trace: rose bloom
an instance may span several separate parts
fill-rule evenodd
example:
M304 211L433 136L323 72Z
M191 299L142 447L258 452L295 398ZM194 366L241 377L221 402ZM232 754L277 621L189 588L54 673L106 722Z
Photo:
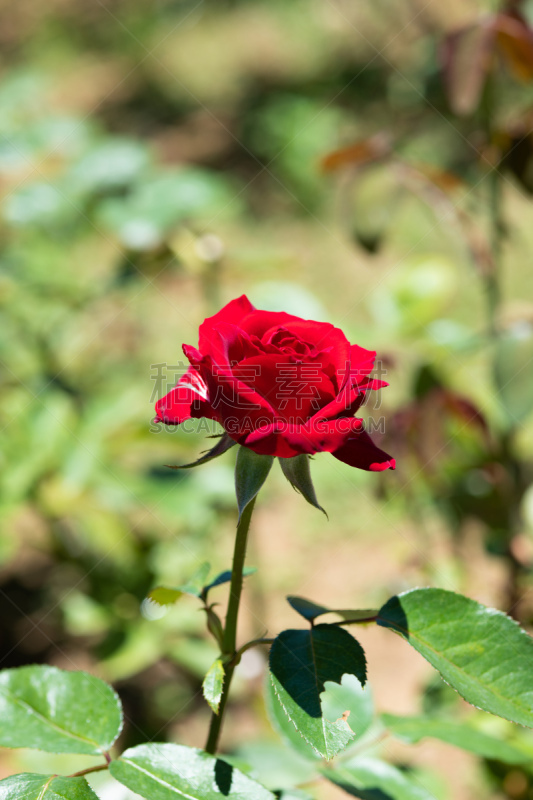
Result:
M257 310L244 295L229 303L199 327L199 349L183 344L183 351L192 366L172 390L156 404L156 421L177 425L192 417L217 420L233 440L257 453L285 458L330 451L337 459L360 469L378 471L395 468L395 460L375 445L363 428L363 421L355 416L368 391L378 389L388 384L369 377L374 365L376 353L349 343L342 331L331 324L307 320L286 313Z

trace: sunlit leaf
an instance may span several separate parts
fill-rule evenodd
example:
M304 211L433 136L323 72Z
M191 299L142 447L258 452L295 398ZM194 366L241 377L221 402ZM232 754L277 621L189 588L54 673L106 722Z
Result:
M449 591L428 588L413 590L392 598L379 610L377 623L394 631L404 638L438 670L444 679L470 703L484 710L529 727L533 727L533 639L513 620L501 612L484 606L473 600Z
M222 694L225 675L224 666L221 659L216 659L208 671L204 679L202 686L204 697L214 713L218 714L219 707Z
M323 775L350 795L356 797L360 800L435 800L434 795L427 790L416 778L383 761L373 758L361 757L350 761L345 765L340 765L333 769L322 770Z
M43 775L31 773L23 773L0 780L0 800L99 800L83 777L63 777L55 775Z
M344 715L349 726L356 736L356 741L368 731L374 719L374 706L371 689L369 685L362 686L360 680L355 675L347 674L342 677L340 684L331 682L327 685L326 692L322 694L321 699L322 710L325 717L329 719L337 719Z
M163 606L172 605L178 601L184 594L182 590L160 586L155 588L148 593L148 598L159 605Z
M70 672L47 666L30 666L0 671L0 745L7 747L27 747L60 753L96 754L109 750L122 729L122 713L120 701L109 685L85 672Z
M179 797L193 800L274 800L274 795L266 789L223 760L197 749L173 744L156 744L150 743L131 748L125 751L120 758L112 762L110 766L111 774L126 787L150 800L174 800Z

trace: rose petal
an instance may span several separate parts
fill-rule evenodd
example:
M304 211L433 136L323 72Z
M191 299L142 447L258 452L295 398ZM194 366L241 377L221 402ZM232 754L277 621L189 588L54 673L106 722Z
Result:
M337 459L357 468L369 471L383 471L389 469L395 469L396 463L395 459L376 446L372 441L369 435L364 431L353 434L347 439L346 443L332 453Z
M209 342L204 344L203 355L209 355L218 366L231 368L230 365L235 365L247 358L263 355L265 351L257 338L252 339L244 330L237 325L226 323L219 323L210 333Z
M297 423L303 423L334 398L336 389L329 377L321 371L320 365L312 362L297 363L292 356L278 354L274 355L261 354L252 358L245 359L232 368L232 373L244 383L253 388L261 397L265 398L281 419Z
M368 350L358 345L351 345L350 350L351 373L353 377L358 378L369 375L374 368L376 353L377 352Z
M280 457L291 457L301 454L313 454L319 452L331 452L338 449L349 437L362 428L363 423L360 419L344 417L336 420L308 422L304 424L295 424L285 421L279 420L256 429L245 438L242 443L259 454L273 455Z
M277 416L269 401L255 391L253 387L240 380L237 367L235 375L230 369L216 365L210 357L206 356L201 365L202 375L208 387L210 400L214 411L229 434L237 441L241 442L252 431L262 425L270 423Z
M254 317L257 312L244 293L242 296L231 301L216 314L211 317L206 318L199 328L199 350L203 353L209 352L209 346L212 330L222 323L227 323L239 325L246 316L254 312Z
M175 387L156 403L157 421L177 425L192 417L197 418L206 417L212 419L219 419L209 402L208 388L196 367L191 366L185 374L180 379Z

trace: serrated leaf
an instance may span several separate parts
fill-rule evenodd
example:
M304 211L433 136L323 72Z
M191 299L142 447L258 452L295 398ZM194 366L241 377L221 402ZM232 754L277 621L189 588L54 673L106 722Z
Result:
M224 666L221 659L216 659L208 671L204 679L202 686L204 697L215 714L218 714L219 707L222 694L225 675Z
M223 434L219 439L213 448L209 450L197 460L183 465L164 465L171 469L190 469L202 465L222 455L238 443L226 434Z
M342 678L341 684L327 682L326 690L321 694L321 706L323 715L330 720L338 719L348 712L346 716L346 721L357 738L362 736L368 730L374 718L374 709L371 691L368 685L364 690L356 676L346 674ZM290 745L296 752L311 760L317 760L319 756L316 751L303 737L286 714L276 694L271 679L266 679L265 684L265 703L268 715L273 728L285 743Z
M7 747L26 747L58 753L98 754L109 750L122 729L122 711L119 698L108 684L84 672L66 671L47 666L30 666L0 671L0 745Z
M0 780L0 800L99 800L83 777L65 777L50 775L44 775L32 773L23 773Z
M263 485L269 473L272 466L273 460L273 456L259 455L248 448L241 446L238 451L236 462L235 477L235 482L237 501L240 518L244 510L248 505L256 496Z
M217 575L214 580L204 587L203 591L206 595L211 589L223 584L231 581L232 575L232 570L226 570ZM247 577L257 572L257 567L244 567L243 572L243 578Z
M278 458L282 470L286 478L297 492L301 493L305 500L313 506L321 511L327 516L325 511L318 502L311 476L310 467L310 460L308 455L303 454L290 458Z
M366 662L363 650L358 642L344 630L335 626L320 625L308 630L286 630L275 639L270 652L270 673L275 692L285 712L296 728L310 745L321 755L329 759L345 748L354 735L345 719L329 720L323 715L320 697L328 680L339 684L344 674L353 674L364 685L366 678Z
M160 586L155 588L148 593L148 598L159 605L163 606L172 605L178 601L183 596L183 592L181 590Z
M374 706L371 689L368 684L363 687L357 677L353 675L347 674L342 677L341 683L330 683L322 697L322 709L325 716L329 719L336 719L349 712L346 718L349 726L357 737L362 737L370 727L374 719Z
M190 800L275 800L274 795L266 789L223 760L197 749L173 744L156 744L150 743L131 748L125 751L120 758L110 764L110 773L120 782L128 788L150 800L174 800L179 797Z
M344 620L356 622L369 621L374 621L378 612L374 609L331 609L322 605L298 596L289 595L286 599L293 609L307 620L312 621L320 616L330 613L341 616Z
M161 586L155 588L149 592L148 598L154 602L162 606L171 605L178 601L184 594L188 594L200 598L204 589L204 584L211 568L209 562L203 562L198 569L184 585L175 588Z
M270 673L266 678L264 690L265 696L265 703L268 716L273 728L278 734L284 743L288 745L301 756L314 761L318 761L320 756L315 749L306 740L296 727L285 711L274 688Z
M533 727L533 640L517 623L502 612L484 606L464 596L440 589L414 589L392 598L380 609L377 621L379 625L392 629L404 638L439 671L441 675L465 700L484 710L529 727Z
M349 794L362 800L435 800L434 796L420 783L416 782L416 777L402 771L393 766L378 759L360 757L334 769L322 770L322 774L331 781Z
M473 753L484 758L493 759L511 764L531 763L531 754L505 741L486 734L473 728L466 722L457 723L452 720L424 717L404 717L387 714L383 714L382 719L383 723L394 736L408 743L417 743L422 739L428 737L437 739Z

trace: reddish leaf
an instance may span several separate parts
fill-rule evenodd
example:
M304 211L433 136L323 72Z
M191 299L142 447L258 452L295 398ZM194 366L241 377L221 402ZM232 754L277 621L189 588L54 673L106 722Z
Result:
M340 168L350 166L360 166L380 160L391 153L391 144L389 138L386 134L380 133L373 137L356 142L346 147L331 152L322 159L321 164L323 171L328 172L334 171Z
M518 80L529 81L533 79L533 31L526 21L518 14L502 13L496 17L494 25L496 32L497 49L511 72Z
M466 115L472 113L478 106L486 79L493 62L496 35L493 17L489 17L480 22L453 32L446 37L442 49L443 77L451 109L458 115Z

